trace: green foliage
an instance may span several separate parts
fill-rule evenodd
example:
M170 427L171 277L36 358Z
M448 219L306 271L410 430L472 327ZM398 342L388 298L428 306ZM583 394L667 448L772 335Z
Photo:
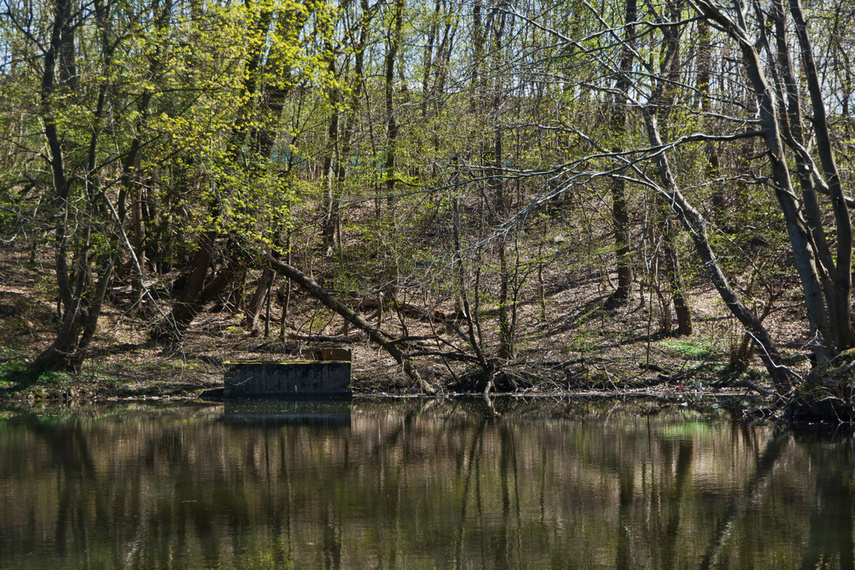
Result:
M0 237L6 237L12 235L20 229L20 217L17 211L16 205L11 204L8 206L1 202L0 203Z
M659 346L675 355L682 356L695 360L706 360L722 353L722 349L715 341L699 338L693 338L689 339L666 339L659 342Z
M73 378L66 373L53 371L47 371L36 375L32 374L29 368L29 362L20 358L16 358L0 362L0 392L15 392L27 389L34 389L40 387L48 388L73 382Z
M27 363L22 359L16 359L7 361L0 363L0 381L7 385L18 382L27 372Z

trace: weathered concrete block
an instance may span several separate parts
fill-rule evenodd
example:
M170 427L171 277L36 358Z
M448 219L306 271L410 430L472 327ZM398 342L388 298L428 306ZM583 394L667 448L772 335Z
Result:
M350 387L351 371L351 363L344 361L289 361L284 362L239 362L229 363L224 380L224 394L225 398L244 397L285 397L312 398L325 397L348 398L353 395Z

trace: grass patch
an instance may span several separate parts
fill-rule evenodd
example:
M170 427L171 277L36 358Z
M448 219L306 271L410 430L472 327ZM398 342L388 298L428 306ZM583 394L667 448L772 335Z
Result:
M24 360L16 359L15 359L0 363L0 382L5 387L10 385L19 383L28 373L27 363Z
M13 359L5 362L0 362L0 393L12 393L27 389L40 387L47 388L52 388L73 383L73 378L67 372L47 371L37 375L32 374L29 369L29 362L22 359Z
M0 346L0 361L7 361L19 358L21 358L21 354L16 348L9 346Z
M715 342L705 339L666 339L659 342L659 346L673 355L678 356L682 356L694 360L705 360L720 352L720 348Z
M597 351L602 344L603 340L600 335L590 332L582 331L573 336L567 347L569 353L575 352L584 353Z

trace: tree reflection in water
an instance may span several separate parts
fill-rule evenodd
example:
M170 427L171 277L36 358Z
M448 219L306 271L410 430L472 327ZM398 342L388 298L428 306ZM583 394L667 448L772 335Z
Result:
M801 568L837 567L843 569L853 569L853 544L853 486L855 479L852 438L850 434L821 435L816 433L809 433L796 439L800 444L808 448L812 471L814 471L814 498L810 514L809 534Z
M437 567L601 567L608 568L853 567L853 449L851 435L794 434L676 408L644 415L636 404L608 413L594 402L495 402L492 409L481 402L434 401L360 402L307 415L296 409L228 410L218 407L105 408L41 413L8 413L0 423L0 567L163 566Z

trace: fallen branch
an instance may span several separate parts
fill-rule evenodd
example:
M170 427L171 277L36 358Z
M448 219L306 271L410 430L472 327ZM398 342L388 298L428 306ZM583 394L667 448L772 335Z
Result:
M766 389L749 380L744 380L744 382L747 387L756 391L760 394L766 396L770 396L779 394L775 391Z
M639 366L642 370L647 370L660 373L662 374L669 375L670 371L658 365L650 363L640 363Z
M444 321L450 317L438 309L432 308L426 309L410 303L402 302L393 298L388 300L388 304L392 306L398 311L411 317L422 320ZM377 309L382 309L387 302L383 295L380 294L372 297L366 297L348 301L347 303L358 310Z
M366 338L363 333L357 333L349 335L332 336L326 335L304 335L296 333L289 333L286 337L290 339L307 342L323 342L350 343L354 343L362 341Z
M477 363L480 361L475 356L460 352L446 352L435 350L425 350L417 352L411 353L408 356L437 356L449 360L462 362Z

